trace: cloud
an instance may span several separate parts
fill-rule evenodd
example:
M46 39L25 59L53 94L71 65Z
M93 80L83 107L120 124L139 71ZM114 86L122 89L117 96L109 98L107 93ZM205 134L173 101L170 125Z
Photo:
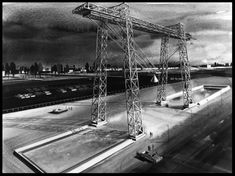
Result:
M41 59L43 63L48 65L56 63L68 63L82 65L86 62L92 63L95 59L96 37L96 25L90 20L70 12L82 3L14 3L10 4L3 4L3 62L12 61L13 59L17 63L32 63ZM188 43L188 50L190 62L199 64L206 58L209 62L214 60L211 58L221 59L221 61L231 61L232 45L232 6L228 3L179 3L157 4L129 3L131 10L131 15L135 17L159 24L166 25L175 24L182 21L185 25L185 30L193 35L197 40ZM143 32L135 31L135 41L144 52L146 56L154 62L158 62L160 55L160 36L155 34L150 34ZM110 40L109 51L109 61L120 64L122 56L121 50ZM110 6L118 3L100 3L101 6ZM177 41L172 40L171 47L174 48ZM178 58L177 53L172 59L177 62Z

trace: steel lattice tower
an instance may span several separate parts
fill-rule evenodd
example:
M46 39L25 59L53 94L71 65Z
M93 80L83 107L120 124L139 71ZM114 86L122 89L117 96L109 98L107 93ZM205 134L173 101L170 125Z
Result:
M189 33L185 33L182 24L178 24L169 26L163 26L158 24L154 24L137 18L131 17L129 13L129 7L125 4L114 6L108 8L89 3L84 3L73 10L72 13L81 15L92 20L104 22L98 27L100 28L97 33L97 61L99 66L97 70L97 74L94 83L92 106L92 121L95 125L106 119L105 113L106 109L105 97L107 93L107 74L105 70L100 68L105 68L107 40L107 32L103 24L114 32L117 33L116 39L109 35L109 36L113 41L117 41L121 43L121 48L124 49L124 71L126 94L126 101L128 125L128 130L131 138L136 139L137 136L143 133L141 106L139 95L139 87L137 67L137 63L136 63L138 56L134 48L133 29L136 30L162 35L161 54L160 62L161 64L161 76L160 81L161 85L158 94L157 102L165 101L166 97L165 88L167 81L167 62L171 56L168 56L168 50L169 38L178 39L178 47L176 51L179 50L181 75L183 79L183 92L184 106L187 107L192 100L191 97L190 74L190 69L187 52L186 41L194 38ZM122 29L121 34L115 29L110 25L115 25Z
M123 34L122 39L122 43L125 51L124 54L124 72L126 95L126 104L127 114L128 130L129 134L132 139L136 139L137 136L143 133L141 106L139 91L139 84L137 68L136 59L136 54L134 48L133 37L133 33L132 22L129 17L129 7L125 4L122 5L125 7L120 9L120 15L124 18L126 22L124 26L122 26L122 32ZM99 66L97 70L97 74L94 80L93 94L92 105L92 111L91 118L92 124L97 125L101 122L106 120L106 106L105 97L107 93L107 73L105 70L106 66L107 50L106 52L107 44L107 31L105 28L106 24L103 22L99 27L97 33L97 48L96 53L97 57L96 61L98 62Z
M91 121L92 125L98 125L99 122L106 121L106 100L105 100L107 93L107 73L106 69L107 55L107 38L108 38L107 34L107 30L105 27L105 22L102 22L100 26L97 29L96 53L95 69L96 73L93 84L93 94L91 110Z
M125 84L126 94L126 105L127 111L128 127L128 131L131 138L135 140L137 136L143 133L142 118L141 110L141 106L139 90L139 84L136 59L136 54L134 50L133 37L133 33L132 22L129 17L129 9L128 5L125 11L125 21L126 19L125 31L126 31L124 39L125 43L124 44L125 48L124 69Z
M178 39L179 54L180 64L181 74L183 86L183 98L184 108L189 107L189 104L192 103L192 93L190 81L190 66L188 58L187 49L187 45L185 37L184 27L182 23L179 23L179 29L178 27L179 36L182 38Z
M188 58L187 49L187 44L184 29L184 27L182 23L177 23L179 24L173 25L168 27L177 31L178 31L179 38L177 39L178 41L178 46L179 56L181 75L183 87L183 104L184 108L189 107L189 104L192 103L191 91L190 78L190 66ZM161 38L161 42L160 63L161 68L160 79L160 84L159 88L157 92L157 99L156 103L160 105L161 105L162 101L166 101L166 87L168 75L167 72L168 67L168 63L169 57L168 59L169 43L169 37L165 36Z
M168 76L168 65L167 61L169 52L169 37L167 36L163 36L161 39L161 43L160 60L160 68L161 66L160 81L159 79L160 84L159 88L157 90L157 104L161 105L162 101L165 101L166 99L166 87Z

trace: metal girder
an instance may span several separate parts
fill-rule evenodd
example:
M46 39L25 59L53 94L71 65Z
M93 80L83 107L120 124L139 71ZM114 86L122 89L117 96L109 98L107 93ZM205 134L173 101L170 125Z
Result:
M181 39L178 39L179 54L180 64L181 74L183 86L183 100L184 108L189 107L189 104L192 103L192 90L190 82L190 64L188 59L187 48L187 44L185 39L184 38L185 35L184 28L183 24L179 23L179 27L178 32L179 32L179 36L183 36L182 37Z
M125 19L120 12L124 11L123 10L123 6L127 4L122 4L122 8L118 10L115 9L117 8L107 8L103 7L90 3L84 3L72 11L73 14L79 14L85 17L92 19L101 21L106 19L108 23L115 24L119 23L120 24L124 27L125 27ZM132 27L133 29L156 34L168 35L172 38L174 38L178 39L179 37L177 31L168 27L157 24L153 24L149 22L132 17L129 16L129 18L132 23ZM186 32L185 37L186 40L189 40L193 37L189 34L187 33Z
M157 90L157 99L156 103L160 105L161 105L161 102L166 100L166 87L168 76L168 63L169 45L169 36L163 36L161 39L161 43L160 60L160 68L161 66L160 72L161 70L160 77L160 85L158 89Z
M99 122L106 121L106 100L105 100L107 93L107 73L106 69L107 55L107 39L108 35L107 34L107 30L105 27L105 22L102 22L100 26L97 29L97 33L96 52L96 56L95 67L96 75L94 79L93 86L93 94L91 110L91 123L94 125L98 125Z

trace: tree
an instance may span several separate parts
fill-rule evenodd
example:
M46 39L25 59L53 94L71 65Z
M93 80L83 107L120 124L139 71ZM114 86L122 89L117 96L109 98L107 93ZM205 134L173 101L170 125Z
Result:
M39 70L39 68L37 62L35 62L34 65L34 72L35 78L37 74Z
M96 62L94 60L92 68L92 72L95 72L96 70Z
M14 78L16 71L16 66L14 62L11 62L10 65L10 69L11 73L13 76Z
M38 67L38 73L41 79L41 74L43 70L43 67L41 62L39 62Z
M64 73L68 73L69 71L69 65L67 63L66 66L64 68Z
M61 73L64 73L64 69L63 64L60 64Z
M35 67L36 66L32 65L30 67L30 73L32 76L35 72Z
M59 75L60 75L61 71L62 73L62 68L60 67L63 67L62 64L57 64L56 67L56 69Z
M51 72L53 73L53 71L56 75L57 70L57 66L55 65L54 64L51 68Z
M87 72L87 74L90 70L89 67L90 69L88 61L85 65L85 68Z
M20 74L22 74L23 69L24 71L24 66L20 66L19 71Z
M30 70L31 69L26 66L24 66L24 73L27 74L28 74Z
M10 71L10 67L8 63L6 63L5 66L5 75L8 75L9 78Z

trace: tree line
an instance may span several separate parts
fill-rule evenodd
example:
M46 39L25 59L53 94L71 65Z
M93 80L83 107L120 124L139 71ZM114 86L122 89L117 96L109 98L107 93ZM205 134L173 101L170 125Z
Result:
M10 62L10 65L8 62L4 64L2 64L2 70L5 71L5 75L9 77L10 73L14 78L15 76L15 74L20 73L20 74L24 73L26 75L33 75L36 77L38 74L41 78L41 74L43 73L43 67L42 63L39 62L39 63L36 62L29 67L30 66L19 66L17 70L17 68L15 63L14 62ZM71 68L74 71L82 71L82 68L76 68L74 64L72 67L67 64L64 67L63 64L58 63L60 64L55 64L51 66L50 72L55 74L68 73ZM90 66L88 62L84 65L84 67L87 73L93 73L97 69L97 65L93 61L92 66ZM107 64L106 67L107 68L116 68L116 66L112 66L111 64ZM48 69L48 71L46 70L47 74L49 71Z
M6 63L4 64L6 65L2 64L2 70L5 71L5 75L9 77L9 76L11 73L14 78L15 76L15 74L25 72L23 73L28 74L35 75L35 78L37 74L38 75L41 77L41 74L43 70L43 67L41 63L40 62L38 63L36 62L29 67L27 66L20 66L18 70L17 71L16 64L13 62L9 63L11 64Z

